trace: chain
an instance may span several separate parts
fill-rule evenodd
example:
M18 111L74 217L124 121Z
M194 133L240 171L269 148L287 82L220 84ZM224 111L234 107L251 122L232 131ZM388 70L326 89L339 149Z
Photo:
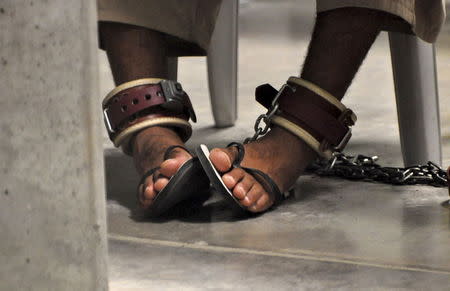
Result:
M348 156L342 153L334 153L334 157L330 161L324 160L318 160L309 166L307 170L321 176L334 176L354 180L374 181L396 185L407 185L420 184L438 187L448 187L448 182L446 173L441 167L430 161L425 165L416 165L404 168L388 167L383 167L376 163L378 156L369 157L362 155L352 156Z
M252 142L256 140L261 136L265 135L269 131L272 117L278 112L279 108L278 100L281 95L282 91L286 88L290 88L294 93L297 89L288 84L284 84L275 97L272 102L271 106L266 114L261 114L257 119L254 126L254 130L255 132L253 136L245 139L244 144Z
M270 121L272 116L273 116L278 108L278 103L275 108L277 109L273 110L266 114L261 114L257 119L254 126L254 130L255 132L253 136L245 139L244 144L255 141L256 140L261 136L265 135L269 130L270 128ZM261 122L265 124L262 126Z

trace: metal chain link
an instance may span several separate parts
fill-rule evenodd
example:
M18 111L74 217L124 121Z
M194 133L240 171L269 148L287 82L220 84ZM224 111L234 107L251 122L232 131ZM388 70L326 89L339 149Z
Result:
M279 105L278 100L281 95L282 91L286 88L288 88L295 92L296 88L288 84L284 84L275 97L272 102L271 106L266 114L261 114L256 120L254 127L255 132L253 136L249 137L244 140L244 144L252 142L256 140L261 136L265 135L269 131L272 117L277 113L279 109ZM263 127L261 123L265 123Z
M404 168L388 167L383 167L376 163L379 157L375 156L371 157L362 155L353 156L349 156L342 153L334 153L334 157L330 161L324 160L318 160L308 167L307 171L312 172L320 176L332 176L344 178L352 180L375 181L388 184L397 185L412 185L417 184L428 185L438 187L448 187L448 181L446 173L441 167L430 161L425 165L416 165Z
M274 112L272 109L272 111L266 114L261 114L257 119L255 123L254 128L255 134L251 137L247 138L244 140L244 144L255 141L256 140L261 136L265 135L269 130L270 128L271 118L276 111L276 109ZM264 123L264 126L261 126L261 123ZM278 103L276 106L277 110L278 109Z

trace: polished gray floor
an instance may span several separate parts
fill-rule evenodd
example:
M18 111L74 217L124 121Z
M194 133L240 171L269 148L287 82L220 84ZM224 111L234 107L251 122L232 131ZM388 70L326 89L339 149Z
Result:
M374 183L352 182L338 179L303 176L297 181L296 195L274 211L250 219L234 217L220 198L214 195L204 206L179 209L171 215L152 221L142 219L135 210L134 194L137 179L131 160L112 148L105 138L106 177L108 200L109 256L110 290L403 290L450 290L450 209L444 206L449 197L446 189L420 186L392 186ZM270 82L278 87L291 75L297 74L306 50L313 21L314 1L247 1L241 6L240 27L239 93L240 119L235 127L218 130L214 128L209 107L206 77L206 66L203 58L184 58L180 65L180 80L193 99L200 121L195 127L195 134L188 145L192 148L201 143L212 145L224 145L233 140L239 140L251 134L254 118L263 110L253 102L253 90L258 84ZM382 34L375 44L343 102L355 110L360 117L347 152L381 156L380 162L387 165L401 165L401 158L388 44L386 35ZM450 24L445 27L437 46L442 128L444 151L444 163L450 166ZM101 53L101 86L104 94L112 87L110 75L105 56Z

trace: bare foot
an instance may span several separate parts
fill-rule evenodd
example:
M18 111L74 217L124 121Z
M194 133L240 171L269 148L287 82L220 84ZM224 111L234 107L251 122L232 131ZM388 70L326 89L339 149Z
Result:
M168 159L164 161L164 154L167 148L173 145L179 145L184 146L184 144L177 134L172 129L161 127L151 127L142 131L136 136L133 147L133 156L137 170L141 176L152 168L160 167L160 169L146 179L143 185L138 189L139 193L139 202L144 209L149 208L152 204L153 200L160 191L168 184L169 180L187 160L193 158L189 153L182 149L177 148L172 151Z
M281 192L285 192L290 189L304 169L316 156L315 152L311 149L299 138L280 128L274 127L267 135L254 142L245 145L245 151L246 153L241 165L245 167L254 168L262 171L270 176L278 186ZM254 212L263 212L273 205L275 197L271 197L262 186L255 178L244 170L239 168L232 169L232 163L236 157L237 151L235 147L231 147L224 149L213 149L210 153L210 159L216 168L220 173L224 173L222 176L223 181L226 186L247 210Z

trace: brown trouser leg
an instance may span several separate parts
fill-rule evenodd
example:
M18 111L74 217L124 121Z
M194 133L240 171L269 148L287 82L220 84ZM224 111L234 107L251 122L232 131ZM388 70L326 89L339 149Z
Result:
M142 78L168 78L168 49L163 35L159 32L136 26L111 22L99 22L99 28L100 40L103 47L106 51L116 85Z

